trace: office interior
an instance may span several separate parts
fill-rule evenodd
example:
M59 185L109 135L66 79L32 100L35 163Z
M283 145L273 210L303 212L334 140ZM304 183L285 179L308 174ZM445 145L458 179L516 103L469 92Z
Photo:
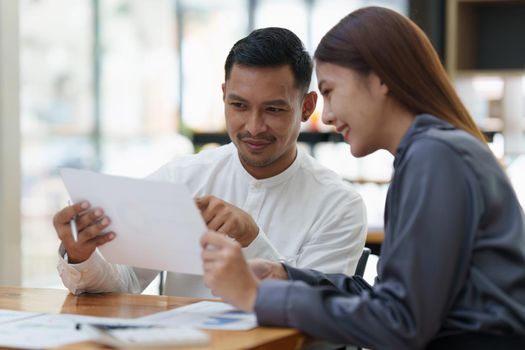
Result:
M360 7L375 5L388 7L413 18L430 37L462 99L489 141L489 146L506 170L523 206L525 202L525 44L520 35L525 31L525 1L499 0L176 0L0 0L0 285L63 288L56 271L58 240L52 224L53 214L67 204L68 196L58 173L58 167L76 167L111 174L142 178L175 157L227 142L220 85L224 78L223 64L230 47L253 29L270 26L284 27L296 32L312 54L323 34L345 14ZM319 99L317 110L309 121L302 126L302 147L354 186L363 197L367 206L370 232L378 235L370 244L378 252L382 230L384 202L392 170L392 156L386 152L377 152L362 159L351 157L348 146L320 121L323 99ZM311 88L317 90L315 76ZM154 287L147 292L157 293Z

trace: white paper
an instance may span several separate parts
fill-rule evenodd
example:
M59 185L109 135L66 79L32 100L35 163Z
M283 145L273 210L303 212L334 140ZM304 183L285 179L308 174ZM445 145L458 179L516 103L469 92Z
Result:
M172 327L164 327L148 326L144 328L131 328L108 330L101 330L95 327L89 325L85 327L94 334L96 343L104 345L119 348L141 348L153 346L155 347L162 346L183 346L190 347L200 345L207 345L210 341L210 335L204 332L194 328Z
M184 326L205 329L234 330L248 330L257 327L257 323L255 314L241 311L226 303L206 301L202 301L174 309L138 318L137 320L146 323L177 327Z
M206 231L206 226L188 190L184 185L100 174L83 170L62 168L60 173L71 198L75 203L87 199L93 207L101 207L112 221L106 232L114 231L118 237L98 248L108 262L158 270L165 270L182 273L202 275L201 249L199 243L200 236Z
M116 325L132 325L194 328L228 330L248 330L257 326L255 314L240 311L225 303L203 301L168 311L156 313L148 316L130 319L88 316L69 314L46 314L0 310L0 314L5 322L0 325L0 347L6 347L30 349L37 349L57 347L84 341L100 341L100 333L92 331L91 327L81 327L77 329L77 324L86 325L93 324ZM178 342L187 341L185 334L179 330L174 330L180 334ZM198 342L205 342L205 338L199 337ZM173 344L178 339L172 339Z
M0 325L0 347L8 347L30 349L38 349L62 346L67 344L93 340L96 338L91 332L83 330L77 330L75 326L79 323L129 324L141 323L131 319L126 319L110 318L63 314L37 314L37 316L21 319Z
M40 315L40 313L21 311L0 309L0 324L15 321L32 317L39 315Z

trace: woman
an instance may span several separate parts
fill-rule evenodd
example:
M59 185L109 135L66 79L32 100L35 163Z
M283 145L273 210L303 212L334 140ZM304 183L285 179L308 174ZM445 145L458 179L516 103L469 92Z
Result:
M382 148L394 154L394 172L385 207L385 237L375 285L370 287L362 278L325 274L265 261L244 262L239 245L211 231L202 237L203 252L205 281L215 294L239 308L255 312L261 325L292 326L316 337L339 343L349 343L376 349L465 348L525 348L525 234L524 215L509 181L486 145L482 136L452 87L433 48L424 33L410 20L390 10L372 7L355 11L343 19L323 37L315 53L320 93L324 96L323 121L336 127L350 145L352 155L362 157Z

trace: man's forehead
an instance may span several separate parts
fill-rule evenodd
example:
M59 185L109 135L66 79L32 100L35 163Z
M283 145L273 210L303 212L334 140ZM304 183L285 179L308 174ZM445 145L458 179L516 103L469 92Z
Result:
M293 74L289 66L266 67L239 66L233 68L229 78L225 83L225 97L243 100L252 99L255 95L259 101L267 101L290 100L299 94L299 90L295 85Z
M294 84L294 75L290 65L268 66L254 66L234 64L230 73L229 79L226 82L234 80L256 80L264 82L280 82L284 84Z

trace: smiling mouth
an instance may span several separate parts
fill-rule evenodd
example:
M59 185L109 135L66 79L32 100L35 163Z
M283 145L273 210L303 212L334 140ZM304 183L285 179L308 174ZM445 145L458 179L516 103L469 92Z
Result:
M241 139L241 140L250 150L255 151L259 151L263 150L267 147L273 143L265 140L263 141L259 140L247 139Z
M349 144L350 140L350 128L349 128L344 132L343 136L344 134L344 138Z
M336 131L342 135L345 140L345 141L349 142L349 137L351 129L349 126L345 125L337 128Z

